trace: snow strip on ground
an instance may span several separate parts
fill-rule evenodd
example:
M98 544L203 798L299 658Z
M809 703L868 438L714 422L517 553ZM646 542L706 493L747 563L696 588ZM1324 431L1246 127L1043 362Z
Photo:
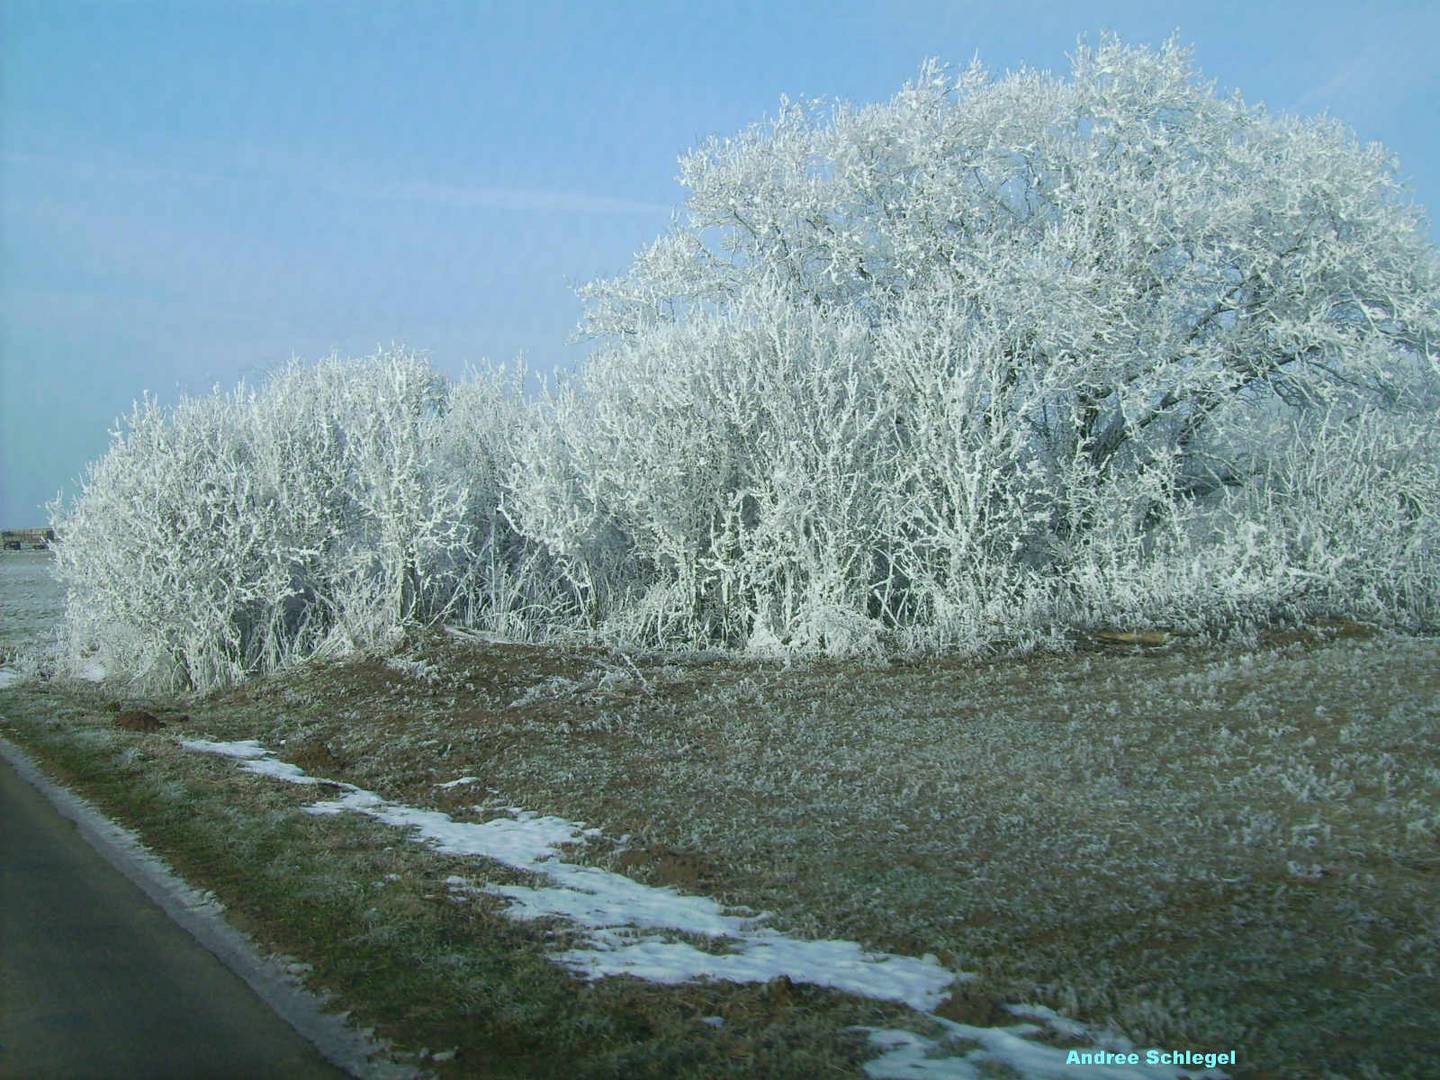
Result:
M470 776L462 776L458 778L450 781L437 784L435 786L442 789L448 789L478 782L478 778Z
M336 787L351 791L360 790L351 784L308 776L300 767L274 759L273 753L252 740L223 743L204 740L181 740L181 744L185 749L240 759L242 768L248 771L302 785L322 785Z
M312 814L362 813L388 824L412 829L415 838L446 854L481 857L549 878L549 886L485 885L478 890L508 899L511 917L524 920L560 917L586 930L590 946L557 953L554 960L588 978L624 974L670 985L706 977L736 982L765 982L780 976L876 999L902 1003L929 1015L946 998L949 986L966 977L944 969L932 955L916 958L869 951L851 940L796 941L762 924L769 915L728 911L710 898L645 885L610 871L562 861L560 849L600 834L600 830L525 811L479 823L457 822L445 813L394 803L354 785L310 776L252 740L225 742L180 740L186 749L234 758L248 771L297 784L322 784L344 789L344 796L305 807ZM875 1078L925 1077L958 1080L980 1077L984 1062L1004 1063L1027 1077L1073 1079L1076 1066L1066 1064L1066 1051L1027 1039L1044 1028L1022 1021L1005 1028L972 1027L931 1015L955 1037L971 1040L980 1046L951 1056L930 1057L939 1043L908 1031L863 1028L884 1053L864 1067ZM1174 1080L1178 1076L1221 1080L1225 1073L1143 1065L1084 1067L1086 1076L1101 1080ZM1085 1028L1039 1006L1012 1007L1021 1016L1042 1020L1065 1034L1094 1038ZM665 936L665 930L708 938L727 951L708 952ZM1134 1047L1117 1035L1098 1038L1096 1048L1127 1052ZM450 878L451 888L475 892L464 879Z
M0 668L0 689L15 685L23 680L21 673L13 669L5 668Z

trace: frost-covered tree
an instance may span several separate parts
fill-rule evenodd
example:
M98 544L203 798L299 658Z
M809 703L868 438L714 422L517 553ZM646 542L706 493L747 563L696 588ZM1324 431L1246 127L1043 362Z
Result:
M1298 594L1346 602L1294 560L1321 550L1295 539L1295 509L1263 519L1269 562L1237 544L1239 516L1274 504L1307 451L1343 468L1342 445L1413 467L1388 507L1434 599L1435 421L1440 275L1424 221L1380 146L1361 147L1336 120L1275 118L1238 97L1218 98L1174 41L1155 52L1110 40L1078 49L1069 80L1027 70L992 81L977 64L955 79L931 63L889 103L863 108L785 102L776 118L681 158L689 217L637 258L628 274L585 287L585 329L606 347L549 412L554 432L516 480L522 527L562 556L579 592L611 610L626 634L849 649L874 637L863 625L921 629L923 641L967 640L1045 616L1171 618L1205 599L1209 615L1274 614ZM1330 559L1362 530L1331 517L1315 524ZM1197 568L1189 592L1159 580L1183 565ZM1130 601L1095 593L1128 582Z

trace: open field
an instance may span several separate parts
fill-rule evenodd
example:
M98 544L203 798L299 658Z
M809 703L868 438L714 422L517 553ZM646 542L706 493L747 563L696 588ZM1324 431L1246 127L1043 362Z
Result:
M63 609L63 593L52 575L53 555L51 551L0 552L0 666L10 661L18 651L36 648L60 625Z
M771 915L766 924L796 939L844 939L978 976L955 987L935 1015L981 1028L1016 1023L1004 1003L1037 1003L1146 1047L1239 1052L1232 1077L1423 1077L1440 1057L1435 961L1440 943L1440 640L1376 635L1349 624L1313 634L1272 635L1255 648L1082 646L1075 654L977 663L927 659L799 665L508 645L438 632L412 638L394 652L294 671L195 701L138 701L107 685L26 682L0 691L0 732L40 759L52 773L143 834L194 883L213 890L256 938L311 965L313 985L336 991L365 1023L407 1048L447 1052L427 1065L443 1076L854 1076L878 1051L854 1025L944 1036L937 1021L905 1007L792 981L660 985L625 976L583 981L552 959L584 936L562 918L516 921L491 887L536 884L535 874L401 840L406 832L357 814L305 814L318 789L277 783L181 746L179 739L255 740L289 764L467 824L499 819L517 807L599 829L564 859ZM115 708L147 708L167 723L150 734L117 729ZM949 1075L1014 1075L995 1064ZM935 1053L964 1054L955 1039Z

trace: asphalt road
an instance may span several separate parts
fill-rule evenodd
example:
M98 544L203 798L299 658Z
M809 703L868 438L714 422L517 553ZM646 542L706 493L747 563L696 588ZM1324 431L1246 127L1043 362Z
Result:
M135 885L106 862L46 798L0 758L0 1077L30 1080L114 1080L260 1078L337 1078L345 1076L281 1019L242 981L173 921Z

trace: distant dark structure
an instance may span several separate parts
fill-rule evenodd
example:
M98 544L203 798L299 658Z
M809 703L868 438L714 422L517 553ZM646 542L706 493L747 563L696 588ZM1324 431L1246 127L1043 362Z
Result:
M58 541L53 528L37 529L0 530L0 540L5 550L23 550L27 548L34 550L45 550Z

